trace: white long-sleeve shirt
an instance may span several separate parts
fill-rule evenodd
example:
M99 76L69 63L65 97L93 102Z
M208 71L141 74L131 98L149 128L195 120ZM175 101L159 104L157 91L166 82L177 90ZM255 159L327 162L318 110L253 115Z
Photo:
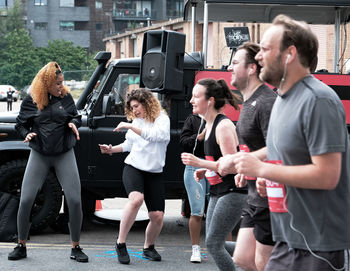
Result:
M162 111L161 114L155 119L154 123L149 122L144 119L139 118L133 119L132 125L142 130L141 137L130 129L127 132L125 137L126 139L122 144L123 152L131 152L125 159L125 163L130 165L140 170L144 171L157 173L162 172L165 164L166 150L168 144L170 140L170 121L168 116Z

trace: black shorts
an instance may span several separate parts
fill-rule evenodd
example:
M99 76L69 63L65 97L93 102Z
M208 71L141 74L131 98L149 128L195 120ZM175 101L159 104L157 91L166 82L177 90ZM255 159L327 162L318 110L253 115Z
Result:
M123 183L128 196L131 192L136 191L144 194L144 200L148 210L148 212L155 211L160 211L164 212L165 204L165 192L164 185L162 177L162 173L153 173L140 170L130 165L126 164L123 171Z
M254 228L254 235L256 240L262 244L272 246L276 243L273 241L272 234L270 218L270 213L269 208L260 207L256 207L249 204L242 210L242 218L240 228Z
M308 250L289 248L287 244L283 242L277 242L272 251L269 261L265 267L265 271L278 271L282 270L295 271L307 270L308 271L328 271L335 270L328 264L330 263L336 268L340 270L342 268L345 266L344 270L348 270L348 261L345 261L345 255L348 259L348 253L343 250L327 252L321 252L313 251L317 256L327 260L329 263L314 256ZM347 262L346 267L345 262Z

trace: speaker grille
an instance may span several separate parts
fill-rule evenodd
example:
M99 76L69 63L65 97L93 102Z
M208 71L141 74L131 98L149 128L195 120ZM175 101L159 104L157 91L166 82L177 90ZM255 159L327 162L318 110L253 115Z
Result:
M166 93L176 91L178 92L183 90L183 79L184 75L183 70L184 62L185 34L169 30L150 30L145 33L143 42L140 75L140 87L145 87L155 92Z
M163 53L159 52L154 52L156 53L146 53L143 60L142 67L143 72L142 76L142 80L146 88L152 89L161 88L164 83L164 70L165 56Z

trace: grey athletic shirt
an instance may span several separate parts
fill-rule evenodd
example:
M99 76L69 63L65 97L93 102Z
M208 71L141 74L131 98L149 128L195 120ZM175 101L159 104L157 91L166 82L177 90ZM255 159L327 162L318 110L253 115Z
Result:
M266 138L268 126L271 110L276 98L276 94L267 86L263 84L254 92L252 96L243 103L238 122L236 125L236 129L240 145L245 144L249 149L251 153L266 146L265 140ZM247 180L248 190L248 198L247 200L248 204L258 207L268 208L268 203L266 198L259 195L256 190L255 180Z
M289 213L271 213L272 229L274 240L285 242L292 248L307 249L301 234L293 230L290 224L303 233L310 248L316 251L330 251L350 249L350 217L349 213L350 207L350 157L349 138L346 125L344 108L340 100L334 91L317 79L310 75L297 82L286 94L277 98L271 113L267 138L268 160L282 160L283 165L302 165L311 163L311 156L334 152L342 152L342 166L340 180L335 190L317 190L286 187L288 210L293 214L293 221Z

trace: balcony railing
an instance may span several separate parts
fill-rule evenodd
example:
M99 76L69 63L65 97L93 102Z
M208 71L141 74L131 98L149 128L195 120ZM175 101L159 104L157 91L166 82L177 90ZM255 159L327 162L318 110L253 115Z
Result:
M113 12L113 17L120 18L133 18L144 19L148 18L148 17L152 19L152 14L156 14L154 13L156 12L148 11L133 9L114 9Z
M167 18L176 18L183 17L183 10L169 9L171 10L167 10L166 13Z

